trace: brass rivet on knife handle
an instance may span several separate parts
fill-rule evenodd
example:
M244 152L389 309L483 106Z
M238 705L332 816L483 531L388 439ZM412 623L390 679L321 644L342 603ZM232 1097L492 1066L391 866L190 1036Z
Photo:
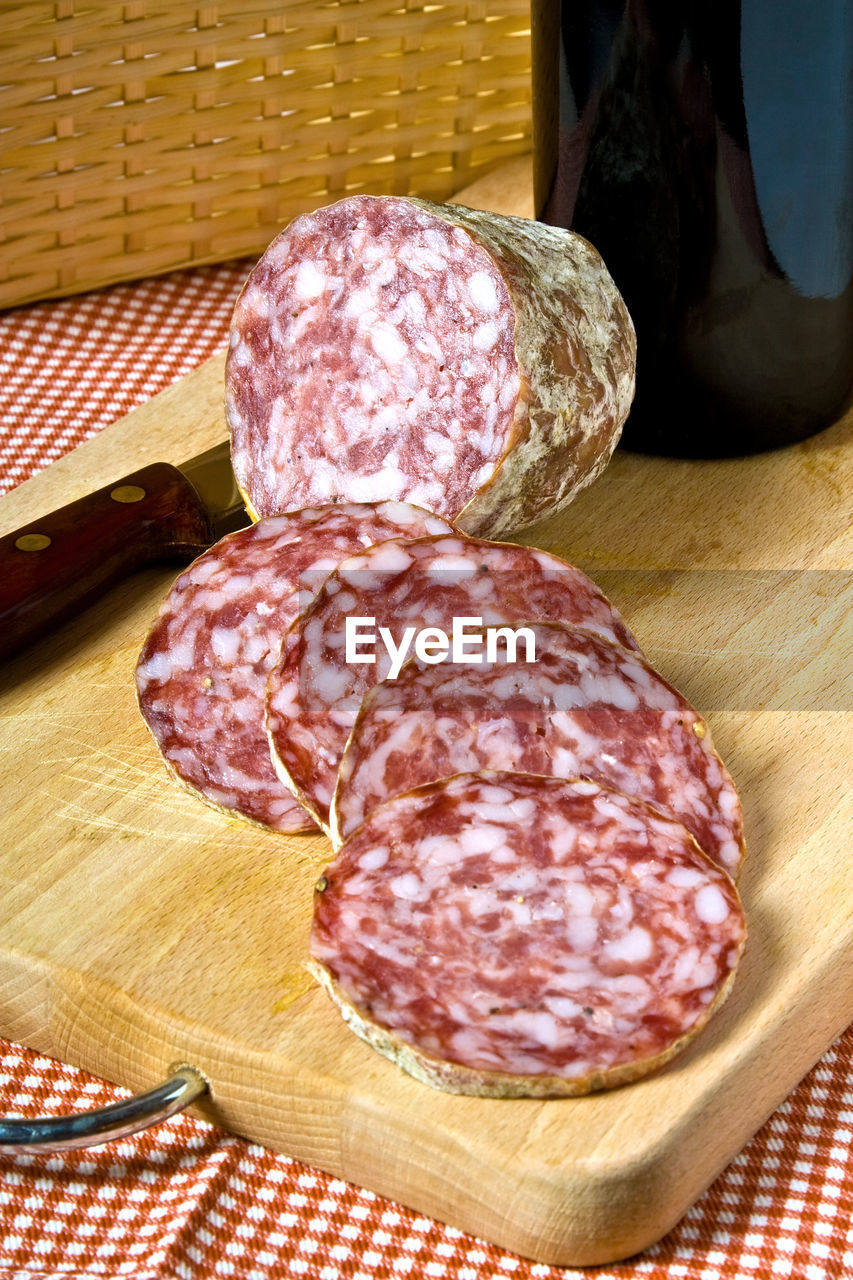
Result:
M138 502L145 498L146 494L146 490L136 485L121 485L111 491L110 496L114 501L122 503L133 503Z
M33 552L43 550L51 545L52 540L49 536L39 533L25 534L17 538L14 545L19 550L27 552Z

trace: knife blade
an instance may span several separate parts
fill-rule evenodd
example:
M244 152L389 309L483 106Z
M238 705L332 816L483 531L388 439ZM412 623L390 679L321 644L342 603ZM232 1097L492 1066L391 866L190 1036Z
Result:
M230 464L228 440L178 466L163 462L150 464L0 538L0 660L5 659L79 612L128 575L158 563L190 561L224 535L251 523Z

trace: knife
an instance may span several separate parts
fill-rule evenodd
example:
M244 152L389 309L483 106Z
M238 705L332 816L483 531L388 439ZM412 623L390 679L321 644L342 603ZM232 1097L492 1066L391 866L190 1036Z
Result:
M228 440L177 467L165 462L150 464L13 532L0 537L0 659L7 658L92 603L109 588L136 571L159 563L188 562L226 534L251 523L230 464Z

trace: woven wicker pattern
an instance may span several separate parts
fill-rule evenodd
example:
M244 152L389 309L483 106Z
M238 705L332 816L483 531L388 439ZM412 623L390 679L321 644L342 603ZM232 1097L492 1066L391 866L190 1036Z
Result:
M260 253L289 217L352 192L414 194L441 199L530 145L529 0L289 0L184 4L179 0L37 0L0 2L0 305L59 295L189 265Z

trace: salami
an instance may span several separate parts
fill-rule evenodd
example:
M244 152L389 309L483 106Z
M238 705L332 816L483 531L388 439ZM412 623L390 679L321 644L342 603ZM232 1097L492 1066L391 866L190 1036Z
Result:
M235 475L251 509L262 517L290 507L343 500L404 499L446 516L465 532L497 538L561 509L604 468L615 446L634 393L635 337L629 314L597 252L577 234L523 219L395 197L354 196L296 219L275 239L251 273L234 310L226 372L226 403Z
M428 784L382 803L342 847L318 884L310 947L316 973L355 1032L414 1076L443 1090L482 1096L555 1096L580 1094L632 1081L667 1062L692 1039L728 994L745 940L745 920L733 881L701 853L684 827L642 803L588 780L564 780L514 773L468 773Z
M446 521L404 503L346 504L288 512L227 536L191 564L176 580L145 643L135 673L141 711L172 773L211 804L283 833L313 829L312 818L280 782L273 769L264 727L264 700L267 675L279 652L282 635L299 610L300 587L311 594L336 564L356 550L385 537L432 534L449 529Z
M586 574L554 556L531 548L456 536L441 536L412 540L394 539L360 553L341 563L285 635L280 660L270 675L267 697L267 724L274 762L280 778L325 828L340 760L365 692L393 669L393 657L379 635L382 628L396 649L426 628L450 633L457 619L499 624L531 619L565 619L635 648L636 643L623 620ZM374 654L352 644L347 661L347 628L360 618L377 638Z
M587 632L559 623L538 623L528 626L535 640L535 661L528 661L516 644L496 646L494 658L477 666L447 661L432 666L414 657L394 680L385 680L367 692L341 762L330 824L335 842L349 835L380 801L430 780L479 769L510 770L568 778L586 776L644 800L683 823L706 854L735 877L743 854L743 824L739 797L730 776L714 750L706 722L641 656Z

